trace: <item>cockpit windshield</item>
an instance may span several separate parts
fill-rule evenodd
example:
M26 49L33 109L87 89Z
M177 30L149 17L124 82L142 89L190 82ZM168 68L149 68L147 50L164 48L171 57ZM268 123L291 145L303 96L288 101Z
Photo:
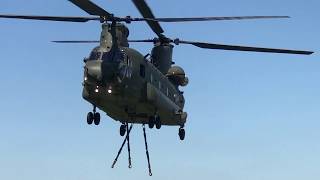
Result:
M101 52L94 51L92 52L91 53L89 59L90 60L99 60L101 57Z
M95 60L99 60L111 62L120 62L124 61L126 55L124 51L123 50L111 51L105 51L99 47L94 48L92 51L87 59L87 60L91 61Z
M124 60L125 54L125 53L121 51L118 51L114 52L104 52L102 55L102 60L111 61L119 62Z

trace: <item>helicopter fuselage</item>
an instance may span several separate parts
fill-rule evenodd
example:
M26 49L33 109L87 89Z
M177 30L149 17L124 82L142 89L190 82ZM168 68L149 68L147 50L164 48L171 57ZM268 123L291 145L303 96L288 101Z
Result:
M175 85L148 60L147 58L137 51L128 47L122 47L106 52L99 52L99 47L92 52L90 57L86 61L83 86L83 98L104 112L113 119L125 123L132 123L147 124L150 117L157 115L161 118L161 125L173 125L182 126L185 124L187 115L183 110L185 101L183 95Z

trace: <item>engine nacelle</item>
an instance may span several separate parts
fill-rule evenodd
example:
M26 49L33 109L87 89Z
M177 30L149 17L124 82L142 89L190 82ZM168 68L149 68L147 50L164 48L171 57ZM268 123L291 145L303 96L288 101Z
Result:
M168 71L166 75L170 81L177 85L181 86L185 86L188 85L189 81L189 80L186 76L184 71L181 67L177 66L172 66Z

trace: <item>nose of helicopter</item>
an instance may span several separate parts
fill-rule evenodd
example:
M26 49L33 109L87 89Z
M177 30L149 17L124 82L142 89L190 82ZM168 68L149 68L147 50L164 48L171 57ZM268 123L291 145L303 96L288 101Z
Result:
M102 61L100 60L95 60L93 61L87 61L85 67L88 77L89 76L95 79L96 80L101 81L102 79Z

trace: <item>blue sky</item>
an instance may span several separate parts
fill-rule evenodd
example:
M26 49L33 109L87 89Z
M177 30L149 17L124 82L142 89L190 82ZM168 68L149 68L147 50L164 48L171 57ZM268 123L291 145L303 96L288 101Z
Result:
M263 1L245 0L239 1L231 0L217 1L205 0L191 1L149 0L148 2L157 17L268 15L290 15L292 19L276 20L238 21L162 24L167 36L190 40L195 40L220 43L308 50L317 51L313 56L303 56L206 50L184 45L175 47L174 61L185 69L190 79L190 85L184 89L187 101L186 110L189 115L186 130L186 139L183 143L178 140L177 127L163 127L160 131L148 130L151 160L154 174L151 178L147 176L147 168L141 127L137 124L132 131L132 147L133 169L127 169L127 154L123 152L116 169L109 168L122 141L118 134L119 124L106 116L102 116L102 124L97 127L87 125L85 119L87 112L91 110L91 106L81 98L83 57L87 56L94 45L59 45L50 43L50 40L99 39L100 23L92 22L84 24L30 21L0 20L1 77L0 106L1 111L0 142L0 179L20 180L57 180L147 179L163 180L176 179L263 180L303 179L316 180L320 178L319 164L320 160L320 120L320 88L319 81L320 75L319 40L320 24L318 19L320 2L315 0L302 1L276 0ZM68 2L61 0L50 1L32 0L0 0L0 13L59 15L87 15ZM141 16L130 1L118 1L96 0L96 3L119 16ZM155 36L145 23L134 23L129 25L131 39L151 38ZM131 47L136 48L144 54L148 53L152 46L147 44L132 44Z

